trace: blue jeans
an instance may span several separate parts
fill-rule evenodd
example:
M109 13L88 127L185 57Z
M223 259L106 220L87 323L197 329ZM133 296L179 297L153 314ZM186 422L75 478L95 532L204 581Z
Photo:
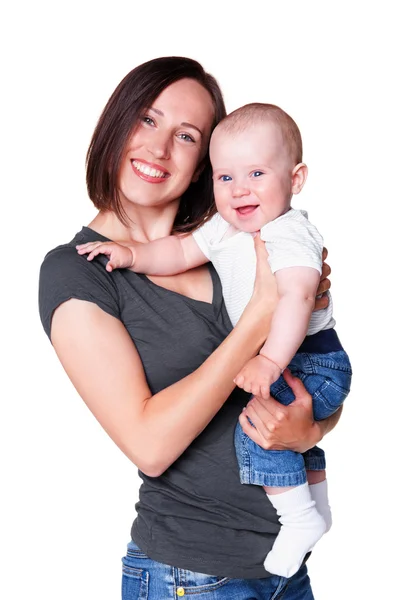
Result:
M261 579L234 579L203 574L169 566L152 560L141 551L134 542L129 542L127 550L127 554L122 560L122 600L176 600L190 597L194 600L314 600L305 564L290 580L279 576L273 576Z
M280 487L297 486L307 482L306 470L324 470L326 466L324 451L316 446L303 454L290 451L264 450L249 438L238 423L235 433L235 445L237 458L239 466L241 483L272 487ZM301 352L296 354L288 367L293 375L301 379L307 390L312 396L314 419L319 420L327 418L339 408L349 393L352 372L349 359L345 351L342 349L337 351L322 353ZM271 387L270 391L274 398L285 405L289 405L295 398L291 389L281 376Z

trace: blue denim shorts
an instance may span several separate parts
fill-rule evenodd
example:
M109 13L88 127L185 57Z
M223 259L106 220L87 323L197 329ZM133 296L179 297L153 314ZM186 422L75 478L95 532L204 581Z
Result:
M324 470L326 466L324 451L316 446L303 454L291 451L265 450L252 441L243 431L238 422L235 433L235 445L241 483L272 487L280 487L297 486L305 483L307 479L306 470ZM291 373L302 380L307 390L312 396L314 419L320 420L331 416L343 403L349 392L352 373L349 358L344 350L325 353L297 353L293 358L289 366ZM281 376L271 387L271 394L280 402L285 405L289 405L295 398L291 389Z
M297 353L293 358L288 366L292 374L302 380L303 384L312 397L314 420L322 420L332 415L343 403L349 393L352 375L351 365L347 353L343 350L325 353ZM289 405L295 398L291 389L282 376L271 386L270 391L274 398L285 405Z
M275 575L264 579L234 579L203 574L162 564L149 558L140 550L133 541L128 544L126 556L122 558L122 600L177 600L189 597L195 600L314 600L305 564L294 576L289 579Z

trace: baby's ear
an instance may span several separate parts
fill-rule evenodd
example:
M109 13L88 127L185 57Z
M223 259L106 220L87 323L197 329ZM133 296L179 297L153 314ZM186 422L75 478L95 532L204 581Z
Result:
M303 163L298 163L295 167L292 172L292 193L297 194L301 191L306 181L308 173L308 169L307 165Z

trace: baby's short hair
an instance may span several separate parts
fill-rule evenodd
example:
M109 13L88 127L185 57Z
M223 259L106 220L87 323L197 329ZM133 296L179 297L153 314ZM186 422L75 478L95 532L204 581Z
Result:
M225 131L229 133L238 133L243 131L250 126L262 122L271 121L276 124L279 128L290 155L296 164L301 163L302 159L303 150L301 133L296 123L286 112L276 105L261 103L249 103L235 110L226 116L218 125L216 129Z

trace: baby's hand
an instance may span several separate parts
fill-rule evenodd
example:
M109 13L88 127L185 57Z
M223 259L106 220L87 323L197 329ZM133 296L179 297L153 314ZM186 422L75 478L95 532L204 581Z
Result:
M234 384L255 396L260 396L266 400L270 396L270 385L277 380L281 374L281 371L277 364L262 355L258 355L246 363L246 364L238 374L234 380Z
M101 242L97 241L78 245L76 247L79 255L88 254L87 259L89 261L93 260L93 258L99 254L103 254L109 257L109 260L106 266L106 270L110 272L116 268L130 268L133 264L134 260L134 256L132 251L129 247L118 244L115 242Z

